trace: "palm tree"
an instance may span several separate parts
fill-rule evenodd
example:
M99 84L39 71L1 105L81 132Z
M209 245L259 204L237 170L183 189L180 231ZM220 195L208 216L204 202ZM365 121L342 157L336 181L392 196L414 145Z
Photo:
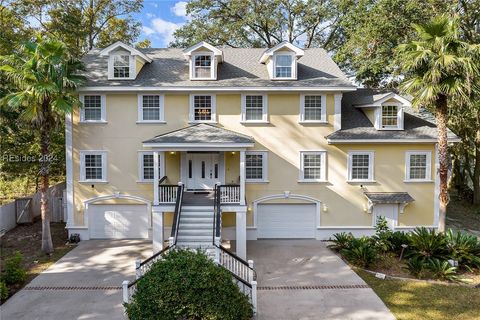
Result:
M471 82L476 70L472 57L478 46L471 45L461 40L457 20L445 16L441 16L424 25L413 25L419 40L397 46L397 57L401 71L405 76L405 80L401 83L400 87L404 92L413 96L413 105L418 106L426 106L434 110L436 119L438 134L438 146L440 189L439 199L440 205L440 214L438 226L439 231L444 232L445 228L446 207L449 200L447 188L447 178L449 165L447 131L448 115L448 108L455 102L468 99L468 95L471 91Z
M0 70L9 82L12 89L1 101L8 106L21 111L23 119L31 122L33 126L38 132L40 139L41 160L39 175L41 179L41 207L42 229L42 250L49 255L53 252L53 245L50 230L50 214L48 208L47 190L49 186L49 170L51 164L49 160L50 137L52 130L64 117L66 113L70 113L75 107L80 106L80 102L74 93L77 87L83 83L84 77L77 73L84 68L82 63L69 55L67 48L63 43L55 39L39 36L33 41L27 42L20 46L13 55L0 56Z

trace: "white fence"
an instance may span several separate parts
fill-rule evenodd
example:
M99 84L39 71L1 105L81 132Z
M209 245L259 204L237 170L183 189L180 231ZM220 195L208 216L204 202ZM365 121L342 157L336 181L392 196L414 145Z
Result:
M64 197L65 183L63 182L49 188L47 192L51 221L52 222L60 222L65 221L65 204ZM14 201L7 204L0 206L0 235L2 235L6 232L14 228L17 224L17 215L15 201ZM31 215L31 219L41 215L41 211L40 206L41 194L38 192L31 196L32 198L29 210L29 215Z

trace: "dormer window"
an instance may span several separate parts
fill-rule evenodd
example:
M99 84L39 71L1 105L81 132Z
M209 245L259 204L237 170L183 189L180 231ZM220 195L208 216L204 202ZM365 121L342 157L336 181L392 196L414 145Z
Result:
M193 78L198 79L211 79L215 76L213 74L212 61L212 57L211 55L203 54L197 54L199 55L194 55L194 62L193 69L194 67L193 74Z
M293 70L293 57L292 55L282 54L279 54L275 55L275 78L279 79L282 78L292 78Z
M396 129L398 128L399 118L398 106L392 105L383 105L382 107L381 124L382 128L385 129Z
M128 55L114 55L113 58L113 77L116 78L130 78L130 56Z

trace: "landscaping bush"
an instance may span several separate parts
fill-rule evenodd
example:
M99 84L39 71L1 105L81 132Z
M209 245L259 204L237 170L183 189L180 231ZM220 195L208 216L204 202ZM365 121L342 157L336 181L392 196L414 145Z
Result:
M5 269L3 275L3 281L8 285L16 284L18 283L22 283L25 281L27 274L25 269L21 266L23 258L22 254L17 250L14 255L6 260L5 265Z
M384 217L380 216L377 220L375 228L375 235L371 237L372 240L375 246L379 252L385 253L392 249L392 245L390 241L390 240L392 233L392 232L388 226L387 220Z
M340 253L351 263L361 267L368 267L373 264L376 260L377 256L377 252L374 246L372 246L370 239L367 237L363 237L359 238L353 238L351 241L350 246L346 248L341 250Z
M422 258L418 257L413 257L408 260L406 264L406 268L411 274L417 278L423 278L425 274L426 264L424 260Z
M343 232L341 233L337 233L333 235L334 239L329 241L333 242L328 247L334 250L339 251L343 249L346 249L350 247L353 239L354 239L354 237L351 233L347 233Z
M400 231L395 231L390 234L389 241L391 245L391 250L396 253L400 254L402 249L402 245L409 245L409 238L408 234L405 233Z
M137 290L130 304L125 305L128 317L133 320L166 319L209 319L236 320L251 319L253 315L252 307L247 297L242 293L234 282L230 273L217 265L201 252L195 252L184 250L172 250L166 254L165 258L155 263L150 270L137 282Z
M0 281L0 300L6 300L8 298L9 292L8 288L5 283L6 282Z
M447 243L445 235L434 230L430 230L424 227L419 227L421 228L416 228L413 232L409 234L409 239L410 245L409 256L419 258L428 263L428 261L435 258L443 260L448 256Z
M442 261L438 259L434 258L430 259L428 264L428 268L431 272L434 279L442 280L455 281L459 281L459 278L456 273L457 268L452 266L447 262L449 261Z
M455 232L449 229L446 233L446 240L449 258L458 261L459 265L464 267L470 270L474 268L480 269L480 242L476 236L465 233L459 231Z

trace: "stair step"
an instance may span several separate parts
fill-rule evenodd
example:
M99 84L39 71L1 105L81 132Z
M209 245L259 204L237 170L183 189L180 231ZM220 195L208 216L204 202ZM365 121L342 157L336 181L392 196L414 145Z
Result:
M178 240L176 246L182 248L204 249L208 252L210 253L211 249L213 249L212 243L210 242L196 242L182 241Z
M180 221L180 225L185 224L206 224L213 225L213 222L211 218L201 218L193 217L195 218L189 217L185 218L181 218Z
M210 228L210 230L206 229L179 229L178 233L178 237L181 238L185 236L209 236L211 239L213 232Z
M211 234L209 235L186 235L178 236L178 241L193 242L212 242L212 236Z
M206 213L200 212L202 213L196 212L186 212L188 213L183 212L182 213L180 216L180 218L184 217L191 218L189 217L200 218L210 218L213 222L213 214L211 213Z
M213 214L214 208L213 206L182 206L182 212L193 212L191 211L200 212L212 212Z
M183 230L213 230L213 225L211 224L192 224L194 223L183 224L181 223L179 227L179 232Z

